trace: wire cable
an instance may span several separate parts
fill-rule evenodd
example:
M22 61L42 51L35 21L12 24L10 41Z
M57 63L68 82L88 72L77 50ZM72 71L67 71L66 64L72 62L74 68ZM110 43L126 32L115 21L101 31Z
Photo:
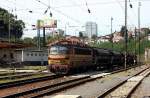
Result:
M79 23L83 23L82 22L69 16L61 11L56 9L52 7L51 8L51 9L60 14L70 19L79 24ZM46 3L39 1L41 0L34 0L37 1L43 5L49 7L49 5L45 4Z

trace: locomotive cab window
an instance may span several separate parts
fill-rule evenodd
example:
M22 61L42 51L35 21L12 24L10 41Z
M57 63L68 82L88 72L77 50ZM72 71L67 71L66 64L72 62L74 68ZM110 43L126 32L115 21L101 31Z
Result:
M68 54L68 48L64 46L52 46L50 49L50 54L56 55L54 54Z

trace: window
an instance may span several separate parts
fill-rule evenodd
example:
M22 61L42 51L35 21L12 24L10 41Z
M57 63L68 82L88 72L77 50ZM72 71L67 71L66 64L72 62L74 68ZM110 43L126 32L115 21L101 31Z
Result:
M37 53L35 53L35 56L37 56Z
M50 54L67 54L68 52L68 48L63 46L52 46L50 50Z
M29 53L25 54L28 56L29 56Z

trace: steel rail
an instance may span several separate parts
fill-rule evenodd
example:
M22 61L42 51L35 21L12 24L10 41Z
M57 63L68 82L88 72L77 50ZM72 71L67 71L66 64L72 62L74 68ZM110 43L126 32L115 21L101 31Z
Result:
M74 86L79 85L83 83L95 80L99 78L102 78L103 76L96 77L94 78L89 77L91 76L87 76L85 77L79 78L67 81L62 82L55 84L51 85L51 84L44 87L42 87L36 88L31 90L18 93L10 95L4 97L2 98L13 97L19 97L23 96L21 97L33 98L40 97L45 95L49 93L49 94L52 93L60 91L63 89L74 87ZM120 72L125 71L125 69L120 69L122 70L119 70L111 72L111 74L114 74ZM131 67L127 69L133 68L134 67Z
M25 73L12 75L6 76L2 76L1 75L0 80L9 79L15 79L24 77L36 75L41 74L47 74L45 73L37 72L39 73Z
M14 87L23 85L36 82L44 81L57 78L61 77L63 76L57 75L51 75L49 76L43 76L41 77L28 79L16 81L9 82L0 84L0 89L4 89Z
M150 68L150 67L148 67L139 72L135 74L120 82L117 83L119 84L117 84L103 92L99 94L100 95L96 98L104 98L106 96L119 87L120 87L128 81L128 79L129 79L138 75ZM127 93L127 96L123 98L129 98L129 97L132 92L132 90L133 92L137 85L138 87L139 83L138 83L131 91L128 95ZM140 82L141 82L141 81L140 80Z

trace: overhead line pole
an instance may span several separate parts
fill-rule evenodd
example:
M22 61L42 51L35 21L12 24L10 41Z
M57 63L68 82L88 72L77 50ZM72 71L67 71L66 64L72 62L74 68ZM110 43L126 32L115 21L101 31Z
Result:
M125 0L125 65L124 66L126 70L127 64L127 0Z
M140 23L140 10L141 2L139 2L138 5L138 34L139 46L139 52L138 50L139 54L139 64L140 62L140 30L141 32L140 28L141 30Z
M113 18L111 16L111 36L112 40L111 38L112 42L112 50L113 48L113 35L112 28L112 24Z

